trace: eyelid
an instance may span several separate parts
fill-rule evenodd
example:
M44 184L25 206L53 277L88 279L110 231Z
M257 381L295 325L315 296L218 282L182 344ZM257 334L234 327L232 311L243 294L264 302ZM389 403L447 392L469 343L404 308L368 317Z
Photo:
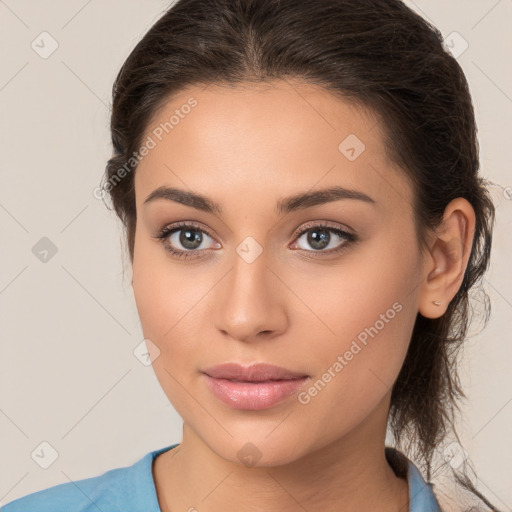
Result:
M297 228L292 235L294 239L301 235L305 232L312 228L316 228L323 227L349 235L354 236L351 230L342 225L340 228L340 224L329 221L309 221ZM205 232L210 238L215 239L215 238L205 226L195 221L181 221L179 222L173 223L166 225L155 233L155 237L163 236L164 233L179 230L179 228L194 227L201 231Z
M167 233L167 236L173 232L189 227L192 227L207 234L210 238L215 239L215 238L206 227L201 224L194 221L178 221L180 222L173 223L166 225L155 233L154 237L159 237L164 235L164 233Z
M350 229L344 226L334 222L328 221L323 221L320 220L316 221L311 221L307 222L299 227L294 233L293 237L295 238L301 235L305 232L313 228L318 228L322 227L336 231L355 237L355 236Z

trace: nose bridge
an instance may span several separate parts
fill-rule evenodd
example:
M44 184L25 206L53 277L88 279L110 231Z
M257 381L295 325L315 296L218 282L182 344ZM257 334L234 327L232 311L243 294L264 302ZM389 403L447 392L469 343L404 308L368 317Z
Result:
M249 341L263 332L268 336L274 335L286 328L287 319L282 295L276 286L278 282L273 273L267 266L269 262L268 255L256 241L245 239L236 249L234 256L232 269L223 281L223 284L215 298L216 302L216 327L231 337L243 341Z

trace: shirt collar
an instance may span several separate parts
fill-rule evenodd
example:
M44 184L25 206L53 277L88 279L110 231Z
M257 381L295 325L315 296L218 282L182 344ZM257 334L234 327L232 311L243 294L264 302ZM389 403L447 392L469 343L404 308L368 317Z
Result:
M408 512L442 512L438 502L433 491L433 484L426 482L416 465L403 454L396 449L391 447L386 447L385 452L388 461L397 476L407 478L409 491L409 508Z
M385 454L388 462L397 476L407 479L409 492L409 507L408 512L442 512L438 502L434 494L432 484L426 482L415 464L397 449L390 447L385 447ZM150 453L146 463L149 463L149 474L151 478L152 489L154 492L156 502L156 491L151 471L152 462L157 455L177 446L178 443L154 451Z

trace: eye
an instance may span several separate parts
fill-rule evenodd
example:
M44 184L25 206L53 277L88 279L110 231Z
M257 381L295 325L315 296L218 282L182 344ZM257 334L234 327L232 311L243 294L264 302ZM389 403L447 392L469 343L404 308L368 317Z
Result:
M164 227L153 236L160 240L166 250L175 257L184 259L201 257L200 253L212 248L220 248L221 244L215 241L209 232L194 222L183 222ZM298 240L292 244L291 248L305 251L311 253L311 257L320 257L340 253L346 249L349 245L357 240L356 236L351 233L325 223L309 223L294 236ZM309 249L302 244L308 244L313 250ZM213 241L209 248L208 239Z
M336 227L323 223L318 223L314 224L309 224L302 228L296 235L297 241L294 243L292 248L313 252L324 254L331 254L338 253L346 249L348 245L354 242L357 238L353 234Z
M164 228L153 236L161 241L165 249L173 255L179 258L200 257L199 252L212 247L208 247L208 239L214 240L206 230L194 223L178 223ZM219 248L220 244L214 241L213 248Z

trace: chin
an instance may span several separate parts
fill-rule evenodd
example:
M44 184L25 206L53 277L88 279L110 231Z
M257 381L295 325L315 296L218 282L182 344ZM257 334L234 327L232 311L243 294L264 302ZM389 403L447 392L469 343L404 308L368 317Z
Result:
M281 466L293 462L304 455L304 439L301 437L300 443L294 442L290 436L273 434L267 437L267 432L265 429L264 433L259 433L255 435L239 435L219 443L219 439L206 440L211 450L224 459L232 463L249 468L256 468Z

